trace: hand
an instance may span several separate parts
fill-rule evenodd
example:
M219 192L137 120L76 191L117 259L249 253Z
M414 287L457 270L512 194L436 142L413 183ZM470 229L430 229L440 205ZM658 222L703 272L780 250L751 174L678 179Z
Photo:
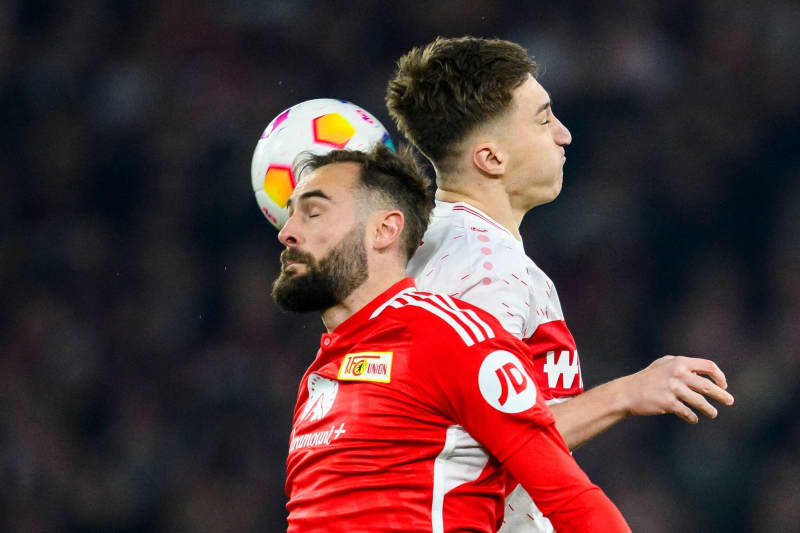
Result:
M734 397L727 392L727 382L724 374L714 362L706 359L667 355L655 361L644 369L623 379L627 380L624 394L625 398L624 405L627 413L637 415L655 415L672 413L690 423L695 424L699 420L692 407L710 418L716 418L718 410L708 402L707 397L725 405L733 405Z

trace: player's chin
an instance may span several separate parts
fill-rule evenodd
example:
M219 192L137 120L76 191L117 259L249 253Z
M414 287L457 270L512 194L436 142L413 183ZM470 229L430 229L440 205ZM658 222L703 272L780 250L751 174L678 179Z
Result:
M297 271L297 269L292 268L290 269L283 269L280 274L276 281L277 284L287 284L295 282L300 278L302 278L304 274Z
M556 199L560 193L562 189L563 183L563 174L559 171L557 174L556 179L554 179L550 188L548 196L546 203L550 202Z

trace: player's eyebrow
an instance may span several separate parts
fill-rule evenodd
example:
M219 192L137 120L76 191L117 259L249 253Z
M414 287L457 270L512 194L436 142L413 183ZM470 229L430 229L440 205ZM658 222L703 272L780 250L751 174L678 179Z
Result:
M553 101L549 100L547 102L538 107L535 113L535 115L537 115L544 111L552 106L552 102Z
M302 200L314 197L316 197L331 201L331 198L319 189L308 191L300 195L296 200ZM291 198L287 199L286 208L290 209L293 203Z

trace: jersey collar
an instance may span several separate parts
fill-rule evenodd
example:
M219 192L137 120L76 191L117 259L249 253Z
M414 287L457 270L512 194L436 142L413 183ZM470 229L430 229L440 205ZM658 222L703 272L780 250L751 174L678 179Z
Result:
M407 277L394 284L336 327L332 332L323 334L321 340L321 348L326 349L330 348L334 343L358 331L370 318L375 310L389 301L399 293L408 289L415 289L416 285L412 277Z
M513 234L505 227L483 211L468 203L464 202L444 202L436 199L436 205L441 206L454 211L458 211L467 213L472 216L482 220L482 221L507 234L516 240Z

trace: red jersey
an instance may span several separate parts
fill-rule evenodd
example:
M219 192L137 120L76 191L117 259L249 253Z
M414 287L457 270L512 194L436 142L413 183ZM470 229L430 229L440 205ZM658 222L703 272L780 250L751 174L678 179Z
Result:
M626 531L621 515L574 462L533 379L526 346L505 331L493 317L473 306L444 296L416 291L412 278L397 283L322 338L320 350L300 383L289 448L286 485L289 531L371 531L466 531L495 532L503 512L505 485L503 463L536 499L543 512L567 531L588 531L601 517L607 531Z

